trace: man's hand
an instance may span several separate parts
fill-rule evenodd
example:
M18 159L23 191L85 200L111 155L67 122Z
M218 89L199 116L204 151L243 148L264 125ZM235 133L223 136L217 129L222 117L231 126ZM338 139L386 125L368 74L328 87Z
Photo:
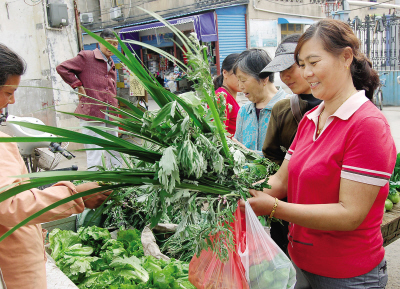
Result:
M84 96L80 95L81 94L85 95L86 95L86 94L85 90L83 86L79 86L78 89L78 93L79 93L81 93L77 95L79 100Z
M107 191L105 192L100 192L83 197L82 198L84 202L86 208L93 209L98 208L107 198L112 192L113 191ZM96 182L90 182L88 183L84 183L75 187L79 194L80 193L86 191L100 187Z

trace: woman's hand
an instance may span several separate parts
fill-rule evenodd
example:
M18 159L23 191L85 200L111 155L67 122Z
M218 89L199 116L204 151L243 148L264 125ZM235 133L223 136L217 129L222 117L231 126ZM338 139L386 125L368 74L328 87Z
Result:
M232 141L233 141L238 145L244 149L249 151L253 151L249 149L235 138L233 137L232 136Z
M86 208L93 209L98 208L107 198L112 192L113 191L106 191L104 192L100 192L83 197L82 198L84 202ZM93 189L100 187L97 182L87 182L89 183L84 183L77 186L76 187L77 192L79 193Z
M250 189L249 192L253 197L254 198L249 198L248 201L252 208L254 212L257 216L270 215L270 214L275 203L275 198L270 196L270 195L261 191L257 191L253 189ZM244 212L245 208L245 201L241 199L240 203L240 207L243 212Z
M261 179L263 180L260 180L252 184L253 186L264 182L265 180L266 179Z

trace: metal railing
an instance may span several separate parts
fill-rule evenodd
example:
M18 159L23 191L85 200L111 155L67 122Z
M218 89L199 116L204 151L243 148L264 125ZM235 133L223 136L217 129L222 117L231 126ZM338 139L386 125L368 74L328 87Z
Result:
M352 20L349 19L348 23L352 28L356 35L361 40L361 49L368 57L372 62L375 69L381 71L400 70L400 18L394 14L391 15L375 16L371 17L367 15L363 21L357 17Z

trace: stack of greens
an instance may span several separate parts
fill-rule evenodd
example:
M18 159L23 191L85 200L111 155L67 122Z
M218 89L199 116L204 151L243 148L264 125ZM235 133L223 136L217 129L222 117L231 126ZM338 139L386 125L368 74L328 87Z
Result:
M392 175L389 181L389 193L386 201L385 202L385 211L390 211L393 207L393 205L399 203L400 201L400 193L399 195L400 187L400 152L397 156L395 167Z
M161 53L174 62L186 73L189 80L193 82L195 91L178 96L163 88L157 81L142 65L122 41L118 39L125 55L103 39L84 29L88 33L114 53L145 88L149 94L159 106L161 110L143 112L123 98L118 98L127 108L110 107L107 114L110 120L84 116L94 121L100 121L123 128L124 134L142 139L146 144L140 146L112 135L96 127L86 127L105 138L98 138L65 129L19 122L21 126L58 135L58 138L1 138L0 142L22 142L55 141L95 144L105 150L116 151L123 154L126 167L110 171L47 172L30 175L30 182L22 184L0 194L0 202L20 192L45 184L68 180L102 181L105 185L101 188L77 194L56 203L38 212L1 237L0 241L19 227L41 214L59 205L80 197L107 189L116 190L120 188L139 187L146 192L142 197L145 204L145 221L154 226L169 212L181 212L176 236L183 239L188 236L191 225L198 225L202 217L206 219L206 225L201 227L193 239L192 247L197 254L204 249L210 248L224 261L228 256L227 251L233 249L233 235L229 225L233 220L233 213L236 209L238 200L249 196L248 190L253 182L267 177L275 172L277 168L275 164L259 157L256 153L244 150L229 139L223 125L225 114L225 100L215 96L205 49L193 34L188 38L180 31L155 14L149 12L173 31L179 40L178 47L184 46L188 63L185 64L155 47L150 47L146 44L130 41ZM267 186L265 182L253 188L260 189ZM212 243L210 238L218 234Z
M188 264L172 259L168 261L158 260L151 256L144 257L139 230L119 230L117 239L112 239L108 230L93 226L86 228L81 228L77 233L55 229L51 232L49 237L51 254L57 265L80 289L89 289L100 288L104 289L131 288L153 288L157 289L182 288L194 288L188 280Z

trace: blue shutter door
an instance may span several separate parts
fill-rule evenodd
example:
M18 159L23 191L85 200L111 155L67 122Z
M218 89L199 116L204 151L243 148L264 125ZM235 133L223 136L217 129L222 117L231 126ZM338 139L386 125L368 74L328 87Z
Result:
M97 47L97 43L92 43L94 44L87 44L83 46L84 50L90 50L92 51L96 49Z
M221 9L216 10L218 25L219 54L220 60L220 67L222 67L222 63L226 56L232 53L240 53L246 50L246 37L245 12L246 8L242 9L236 9L240 7L234 7Z

